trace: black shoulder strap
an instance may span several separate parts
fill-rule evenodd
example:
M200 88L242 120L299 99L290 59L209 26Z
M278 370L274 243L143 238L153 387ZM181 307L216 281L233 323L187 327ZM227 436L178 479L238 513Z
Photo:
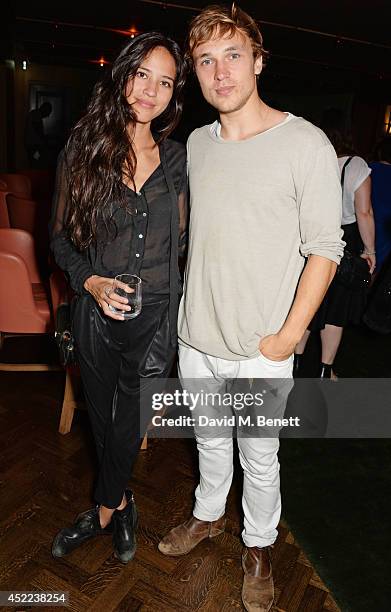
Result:
M341 184L343 190L345 176L345 172L346 168L353 158L353 155L346 160L346 161L343 166L341 174Z
M178 196L176 192L174 183L168 163L167 157L166 142L162 142L159 148L162 166L166 182L169 190L171 202L170 235L170 261L169 265L170 285L169 312L170 330L171 342L172 346L176 346L177 340L177 315L179 295L178 249L179 227Z

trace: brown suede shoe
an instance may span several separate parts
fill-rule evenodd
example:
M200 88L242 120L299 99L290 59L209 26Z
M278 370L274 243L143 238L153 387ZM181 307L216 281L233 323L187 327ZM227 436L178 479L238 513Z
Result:
M272 573L272 568L270 558L270 547L258 548L260 547L245 547L242 557L242 565L244 572L244 578L242 592L242 599L245 609L249 612L267 612L271 609L274 599L274 587Z
M158 546L159 551L165 555L172 556L178 556L187 554L198 544L203 540L207 538L212 538L224 532L225 528L225 520L224 516L215 521L210 522L206 521L202 521L192 516L189 520L173 528L161 541Z

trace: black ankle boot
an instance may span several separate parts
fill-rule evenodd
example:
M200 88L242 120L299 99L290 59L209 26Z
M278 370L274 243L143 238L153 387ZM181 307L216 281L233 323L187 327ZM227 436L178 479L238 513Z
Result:
M303 354L296 354L295 352L294 357L293 366L293 370L292 372L293 378L297 378L301 377L301 373L303 358Z
M52 555L56 558L62 557L71 552L85 542L98 535L108 535L113 533L111 522L106 528L102 528L100 524L99 513L99 506L96 507L79 514L75 522L70 527L62 529L56 536L52 545Z
M138 518L136 506L132 492L128 489L125 493L127 501L126 507L122 510L115 510L113 517L113 544L115 556L123 563L128 563L135 555L137 543L136 542L136 530L138 522Z
M331 377L332 368L332 364L326 364L322 362L321 361L320 367L320 371L319 378L324 379L330 379Z

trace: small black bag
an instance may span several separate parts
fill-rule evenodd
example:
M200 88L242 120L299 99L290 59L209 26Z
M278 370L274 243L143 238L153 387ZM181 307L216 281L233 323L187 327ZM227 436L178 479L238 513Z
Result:
M72 314L72 306L68 303L64 303L59 305L56 316L56 320L55 339L58 347L60 363L65 367L76 363L76 355L74 337L73 339L71 322Z
M371 278L367 261L359 256L345 249L344 255L337 269L336 278L336 283L343 285L349 289L363 289L367 290L370 286Z

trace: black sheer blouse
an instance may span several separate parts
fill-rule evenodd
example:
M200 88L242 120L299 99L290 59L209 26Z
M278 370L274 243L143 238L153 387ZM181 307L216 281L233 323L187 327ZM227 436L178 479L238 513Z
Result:
M159 146L161 163L137 193L124 185L126 206L111 202L111 222L108 227L98 223L97 240L85 251L79 251L72 242L67 231L68 203L68 171L65 157L62 152L59 157L51 223L51 246L56 262L67 274L72 288L78 293L82 293L85 280L93 274L112 278L118 274L125 273L138 274L143 280L143 299L147 302L164 295L170 296L171 323L175 326L176 312L180 282L178 266L178 256L184 252L186 241L187 209L187 186L186 153L184 145L171 140L167 140Z

